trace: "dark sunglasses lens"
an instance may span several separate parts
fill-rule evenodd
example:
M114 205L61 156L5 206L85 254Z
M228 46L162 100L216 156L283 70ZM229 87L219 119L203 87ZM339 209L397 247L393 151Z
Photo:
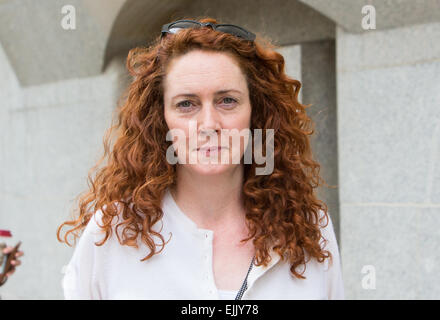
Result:
M176 22L170 26L168 32L173 33L175 33L182 29L199 27L201 26L197 23L193 22Z
M223 32L228 33L233 35L247 40L251 40L251 35L244 30L240 28L232 26L220 26L222 25L216 27L217 30Z

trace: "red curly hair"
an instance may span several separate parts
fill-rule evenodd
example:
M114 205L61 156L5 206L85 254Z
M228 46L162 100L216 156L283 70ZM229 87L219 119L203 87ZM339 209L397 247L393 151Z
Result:
M138 236L151 249L142 262L161 252L166 244L162 235L151 228L163 217L161 204L167 188L175 186L176 167L166 161L166 151L171 143L165 139L168 128L164 118L163 83L167 68L172 59L195 49L228 53L235 57L247 79L252 110L250 129L274 129L274 171L269 175L255 175L256 163L245 164L242 194L246 211L246 222L250 231L249 237L240 241L252 240L256 251L256 265L266 265L270 261L269 248L273 249L281 258L289 261L291 274L303 280L306 263L313 257L322 262L332 254L321 246L322 235L319 223L326 217L328 225L328 209L326 204L315 197L314 188L326 183L319 175L320 165L313 160L309 137L314 131L314 124L304 111L309 105L303 105L297 101L301 83L297 80L288 77L285 72L285 62L283 56L274 50L277 46L258 34L254 42L242 40L230 34L215 31L209 28L191 28L163 38L157 37L150 47L138 47L129 51L126 66L133 78L120 105L116 110L117 120L107 131L104 140L104 154L95 166L88 172L89 190L79 196L79 216L58 226L57 239L68 244L67 236L72 233L77 239L97 209L102 211L102 228L105 233L103 240L95 245L102 246L111 235L113 218L122 219L117 225L115 231L120 244L138 248ZM73 226L61 240L60 233L64 225ZM153 237L160 238L162 249L157 250ZM204 18L197 21L218 23L216 19ZM300 274L296 268L304 264L304 271ZM99 168L104 160L108 161L103 167ZM122 226L122 237L117 231ZM319 218L319 210L325 213ZM116 137L112 147L112 137Z

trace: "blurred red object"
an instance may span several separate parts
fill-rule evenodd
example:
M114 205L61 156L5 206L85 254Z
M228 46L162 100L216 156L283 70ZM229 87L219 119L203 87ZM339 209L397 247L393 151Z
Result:
M10 231L8 230L0 230L0 236L5 237L12 237L12 235Z

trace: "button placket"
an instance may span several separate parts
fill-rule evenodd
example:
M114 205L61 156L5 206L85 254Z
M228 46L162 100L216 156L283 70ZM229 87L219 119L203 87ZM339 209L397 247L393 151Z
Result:
M212 251L212 238L209 232L208 231L204 231L202 237L203 235L204 243L204 254L203 256L205 268L205 274L204 278L207 284L209 294L213 296L215 292L214 290L212 278L210 274L212 274L212 259L211 255Z

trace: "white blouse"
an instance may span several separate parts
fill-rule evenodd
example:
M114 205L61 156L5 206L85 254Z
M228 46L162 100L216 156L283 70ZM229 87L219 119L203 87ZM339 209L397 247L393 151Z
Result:
M197 300L235 299L236 293L217 289L214 279L212 261L213 239L213 231L200 228L179 209L171 194L168 190L162 202L163 216L160 222L154 225L153 229L161 233L166 241L172 236L170 241L165 246L162 252L145 261L139 261L149 253L149 248L140 240L138 249L120 244L114 232L102 246L95 246L95 242L101 241L104 236L97 223L101 224L102 212L98 210L87 225L76 246L72 257L66 268L62 283L65 299L100 299ZM344 299L344 292L339 253L332 223L330 218L329 223L322 231L323 237L329 241L325 248L331 252L333 257L333 264L328 265L328 259L323 263L318 263L315 258L308 261L304 275L307 279L299 279L291 275L287 261L281 261L279 256L273 250L269 251L272 258L267 267L254 265L248 276L248 288L242 296L242 300L254 300L332 299ZM162 244L158 238L155 243ZM304 270L300 266L298 271Z
M222 300L235 300L235 296L236 297L238 292L234 291L226 290L222 290L218 289L219 298Z

